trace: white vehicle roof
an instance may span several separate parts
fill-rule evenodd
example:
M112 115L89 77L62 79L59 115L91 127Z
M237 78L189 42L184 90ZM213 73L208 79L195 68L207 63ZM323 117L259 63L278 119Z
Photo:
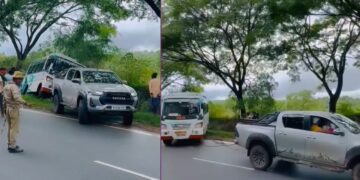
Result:
M334 114L335 113L320 111L283 111L280 113L285 114L294 114L309 115L321 116L325 117L329 117L329 116Z
M103 69L89 68L84 68L78 67L80 68L69 68L72 69L82 71L94 71L109 72L113 72L110 70Z
M179 92L177 93L172 93L162 98L165 100L168 99L202 99L206 100L206 97L198 93L188 92Z

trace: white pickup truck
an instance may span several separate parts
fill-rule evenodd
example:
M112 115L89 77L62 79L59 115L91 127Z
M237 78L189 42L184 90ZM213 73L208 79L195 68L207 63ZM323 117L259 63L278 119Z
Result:
M239 122L236 126L236 143L248 150L248 155L254 168L260 170L266 170L272 164L273 158L295 163L308 165L312 167L317 167L338 172L342 172L348 170L352 170L352 176L354 180L360 180L360 127L357 123L346 117L338 114L322 112L286 111L288 112L282 112L270 114L259 120L251 123Z
M102 114L123 115L123 124L128 126L132 124L133 117L133 113L135 110L138 99L136 91L122 82L112 71L87 68L71 68L56 75L54 80L53 99L53 111L58 114L63 113L65 106L71 109L79 110L78 111L79 124L85 124L90 123L94 118L93 114Z

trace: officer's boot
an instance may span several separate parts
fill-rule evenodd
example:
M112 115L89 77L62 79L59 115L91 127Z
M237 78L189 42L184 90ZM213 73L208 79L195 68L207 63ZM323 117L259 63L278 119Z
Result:
M19 153L23 152L23 148L22 150L19 146L14 147L16 148L12 147L8 147L9 154L10 153Z

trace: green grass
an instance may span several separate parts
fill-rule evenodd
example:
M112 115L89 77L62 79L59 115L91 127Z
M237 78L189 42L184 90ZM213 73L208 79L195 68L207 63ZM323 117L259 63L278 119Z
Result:
M33 95L25 95L27 96L23 96L23 98L31 108L43 110L50 111L52 110L52 104L51 99L47 98L48 99L43 98L39 98Z
M235 137L234 134L234 132L228 131L218 130L208 129L207 134L208 135L206 135L208 139L224 140L233 141Z
M159 128L160 126L160 116L158 115L154 115L153 113L147 112L141 112L139 111L134 114L134 122L135 122L146 125L150 125L150 126Z
M148 126L160 128L160 117L149 112L144 112L136 111L134 115L134 122L139 123L139 124ZM51 111L52 109L52 104L51 99L47 98L48 99L43 98L39 98L33 95L25 95L27 96L23 96L23 98L31 108L48 111Z

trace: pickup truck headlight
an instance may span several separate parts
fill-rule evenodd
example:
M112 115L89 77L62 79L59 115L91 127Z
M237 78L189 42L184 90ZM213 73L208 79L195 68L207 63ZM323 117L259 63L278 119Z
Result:
M103 95L103 92L101 91L90 91L89 93L94 96L99 96Z
M133 89L131 89L130 92L132 97L137 97L137 92Z

